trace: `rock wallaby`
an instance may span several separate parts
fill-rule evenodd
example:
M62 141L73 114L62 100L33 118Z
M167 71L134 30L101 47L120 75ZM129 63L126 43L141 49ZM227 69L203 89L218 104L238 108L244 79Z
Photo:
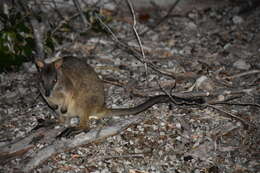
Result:
M132 108L113 109L105 107L105 98L103 82L99 78L94 69L82 60L74 57L65 57L50 63L46 63L41 60L36 60L36 65L39 67L42 92L41 93L51 108L57 112L60 123L64 123L67 124L69 118L79 117L79 123L76 129L89 130L89 125L88 121L92 118L99 119L106 116L120 116L133 114L137 114L149 108L155 104L169 102L172 100L166 95L161 95L152 97L145 102ZM178 101L184 99L174 98Z

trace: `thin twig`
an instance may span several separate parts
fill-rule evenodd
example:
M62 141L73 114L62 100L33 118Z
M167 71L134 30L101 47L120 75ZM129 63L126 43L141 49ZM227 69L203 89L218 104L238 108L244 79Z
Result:
M211 105L223 104L228 105L245 106L252 106L260 108L260 105L256 103L236 103L222 102L214 102L216 103L211 103Z
M103 156L95 158L89 160L88 163L92 163L98 161L109 159L125 158L144 158L144 154L130 154L128 155L117 155L107 156Z
M124 84L117 81L113 81L109 80L103 78L102 81L109 84L120 87L123 87L124 85Z
M73 0L74 4L78 11L83 22L84 26L86 26L87 28L88 24L88 23L85 16L84 15L81 7L78 1L79 0Z
M95 14L95 16L98 20L103 26L104 28L105 26L105 28L112 36L112 40L113 40L120 43L119 39L117 37L114 33L110 28L110 27L107 26L99 16L100 15Z
M64 20L64 16L62 14L58 9L58 7L56 1L57 0L52 0L52 4L55 6L53 8L56 13L57 13L60 18ZM52 6L51 5L51 7L52 7Z
M53 35L57 30L58 32L58 28L59 30L63 25L64 24L68 23L68 22L77 17L81 14L78 13L73 14L71 17L64 17L64 19L60 21L56 27L52 30L51 35Z
M147 29L140 34L141 36L145 35L148 31L153 30L162 23L169 17L171 13L176 7L180 1L181 0L176 0L175 2L168 11L166 15L159 20L158 21L158 22L153 25L153 26L148 29Z
M187 97L185 98L176 96L165 90L161 85L157 79L157 82L159 86L160 89L169 97L172 102L173 103L177 105L191 105L202 106L204 105L204 101L203 101L199 98L191 98L193 97L187 98Z
M126 43L121 40L118 39L118 38L110 28L108 25L107 26L97 14L96 17L98 20L109 33L111 34L112 38L113 41L116 42L117 45L121 47L120 48L129 53L133 56L139 61L142 63L147 63L148 67L149 67L153 70L159 73L160 74L173 78L175 78L175 76L170 73L166 71L159 70L159 67L152 63L145 60L141 58L143 56L137 50L131 47Z
M141 40L136 29L136 21L135 12L133 8L132 3L131 4L130 0L127 0L127 3L132 15L133 19L133 23L132 27L136 38L138 42L141 52L144 62L145 69L146 75L146 76L148 75L148 71L147 66L146 59L142 44Z
M251 70L249 71L240 73L232 76L226 77L228 79L232 79L242 77L248 75L250 75L260 73L260 70Z
M243 123L243 124L247 129L249 125L250 126L251 126L250 123L249 123L245 120L233 114L219 108L217 108L217 107L210 104L201 104L207 107L210 107L224 113L237 120L238 120ZM173 98L176 96L174 96L168 92L163 88L161 86L158 80L157 82L161 90L168 96L169 96L169 97L173 103L179 105L183 104L198 105L202 105L195 102L193 103L184 102L186 101L180 102L176 102L176 99ZM254 106L259 106L256 104L257 105L253 104L239 104L237 105L244 106L249 106L247 105Z
M231 113L216 107L217 106L215 106L208 104L205 106L210 107L216 110L217 110L226 114L232 118L233 118L240 121L245 127L245 128L249 128L247 127L252 125L251 124L245 120L240 117L237 116Z
M158 80L157 81L158 85L161 90L169 97L174 104L178 105L178 104L170 93L163 88Z

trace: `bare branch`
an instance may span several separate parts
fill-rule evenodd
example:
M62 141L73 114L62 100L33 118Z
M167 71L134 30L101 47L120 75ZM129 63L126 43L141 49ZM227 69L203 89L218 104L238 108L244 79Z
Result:
M134 123L137 123L143 120L140 116L136 116L132 118L122 121L118 123L113 126L105 127L101 129L94 129L89 132L85 134L81 134L72 139L64 139L57 141L54 142L54 143L43 148L36 153L32 155L30 161L25 163L23 170L24 172L28 172L36 167L41 163L53 155L62 152L84 145L85 145L94 141L98 141L121 132L125 129L130 125Z
M149 31L156 28L158 26L166 20L167 20L167 19L170 15L171 13L176 7L180 1L181 0L176 0L169 10L168 11L166 15L159 20L158 21L157 23L156 23L151 27L140 34L140 35L144 35Z
M228 79L232 79L241 77L254 74L260 73L260 70L251 70L249 71L240 73L232 76L226 77Z
M115 135L121 132L132 124L139 123L144 120L144 117L138 116L134 116L134 117L124 120L110 126L99 128L93 129L87 133L82 133L78 135L71 139L66 139L56 140L56 135L63 131L65 127L58 128L49 128L47 131L46 128L41 128L33 132L24 138L13 142L5 146L0 148L0 161L1 163L5 162L14 157L23 157L19 167L22 168L23 172L29 172L38 166L44 161L50 157L61 152L67 151L80 146L97 141L104 139L110 136ZM41 145L47 145L42 148L37 148ZM31 154L24 154L29 153Z
M41 23L38 22L35 18L31 18L30 20L33 30L36 46L36 50L37 56L36 54L37 59L44 59L45 57L43 41L43 38L45 30L45 26Z
M143 59L141 54L134 48L133 48L126 43L121 40L118 39L118 38L113 32L108 25L107 26L97 14L96 17L98 20L103 26L111 35L112 36L112 40L116 43L118 47L129 53L133 56L138 60L143 63L147 63L148 67L149 67L155 71L163 75L170 76L168 77L176 78L176 75L172 73L165 71L159 70L159 67L158 67L154 64L150 62L145 59ZM182 77L182 76L183 75L179 76Z
M44 46L43 44L45 28L44 24L38 22L37 19L31 16L29 18L33 31L36 47L36 58L39 59L44 59L45 57L44 50ZM28 5L25 1L18 1L19 5L21 6L23 10L26 14L30 12Z
M249 125L251 127L254 126L247 121L243 119L242 118L235 115L231 113L219 108L215 106L211 105L209 105L209 104L205 106L210 107L214 109L224 113L230 117L239 121L246 127L244 128L248 128Z
M136 19L134 10L131 2L129 1L131 0L127 0L127 3L132 15L133 19L133 23L132 27L136 38L138 42L141 52L144 62L146 74L146 76L148 75L148 71L147 66L146 59L142 44L141 40L136 29Z
M88 24L88 23L85 16L84 15L80 5L78 1L79 0L73 0L75 6L79 12L79 13L85 27L86 26L87 28Z

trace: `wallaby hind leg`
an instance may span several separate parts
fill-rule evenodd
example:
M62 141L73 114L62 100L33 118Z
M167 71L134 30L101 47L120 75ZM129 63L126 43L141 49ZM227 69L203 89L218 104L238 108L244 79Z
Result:
M81 130L87 132L89 131L89 122L88 117L90 116L85 116L87 115L79 117L80 119L80 121L78 127L79 129L83 129Z
M67 128L59 134L56 138L58 138L58 139L63 137L67 138L71 138L78 134L82 132L88 132L89 130L88 121L84 118L80 118L80 121L78 126L74 127L69 127Z

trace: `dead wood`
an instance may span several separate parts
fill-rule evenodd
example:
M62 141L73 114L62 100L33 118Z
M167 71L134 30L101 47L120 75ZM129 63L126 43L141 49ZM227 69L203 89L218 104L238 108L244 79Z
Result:
M38 166L50 157L56 154L73 149L74 148L94 142L104 139L110 136L115 135L121 132L125 129L131 124L140 122L143 120L139 116L135 116L135 117L120 121L116 124L102 128L93 129L87 133L82 133L72 138L65 139L63 138L59 140L55 138L59 133L63 131L65 127L63 127L56 129L54 128L50 129L42 128L30 133L30 134L22 139L16 140L5 146L0 149L0 158L1 164L8 161L12 158L17 157L21 158L22 162L21 161L20 165L15 169L24 168L20 171L25 172L29 172ZM36 147L41 145L46 145L43 147Z

